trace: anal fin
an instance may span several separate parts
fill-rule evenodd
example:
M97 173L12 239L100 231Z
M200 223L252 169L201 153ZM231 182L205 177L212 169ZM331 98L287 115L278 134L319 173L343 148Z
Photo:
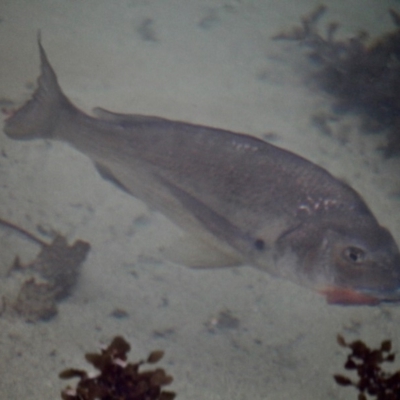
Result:
M174 242L169 246L161 251L162 257L172 262L192 268L201 269L205 269L229 267L243 265L243 261L233 255L229 255L211 246L195 237L186 234L184 237Z

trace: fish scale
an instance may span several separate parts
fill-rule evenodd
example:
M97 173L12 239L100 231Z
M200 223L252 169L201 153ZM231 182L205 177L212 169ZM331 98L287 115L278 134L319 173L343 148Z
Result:
M87 115L74 106L61 90L55 74L38 37L41 62L41 74L38 80L38 87L31 99L6 120L4 131L8 137L19 140L48 139L66 142L90 158L102 175L130 194L144 201L164 214L189 233L192 248L182 244L174 252L180 262L191 266L216 267L243 264L248 264L274 275L316 290L325 295L329 303L342 304L377 304L381 302L397 302L400 298L400 255L397 245L388 230L380 225L360 195L348 185L334 177L326 170L300 156L251 136L221 129L150 116L113 113L99 108L94 109L94 116Z

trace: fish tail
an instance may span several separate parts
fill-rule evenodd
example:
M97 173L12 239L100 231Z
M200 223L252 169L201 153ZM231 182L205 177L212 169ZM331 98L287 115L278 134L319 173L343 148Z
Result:
M51 138L54 134L55 128L59 121L62 112L66 107L69 108L73 107L66 97L63 93L58 83L57 77L52 67L49 62L41 41L40 30L37 37L41 63L41 73L37 83L38 86L31 99L9 117L5 122L4 132L8 136L14 139L26 140L37 138Z

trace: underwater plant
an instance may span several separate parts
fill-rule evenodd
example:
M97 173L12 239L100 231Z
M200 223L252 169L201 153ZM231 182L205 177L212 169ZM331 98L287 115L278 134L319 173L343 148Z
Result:
M28 263L22 263L17 255L3 280L0 312L0 316L14 316L31 323L42 321L49 321L58 314L58 303L70 296L78 283L82 266L90 250L90 243L78 239L70 246L66 238L59 233L53 232L53 238L51 243L46 242L24 229L7 220L0 218L0 227L8 229L39 246L40 250L36 258Z
M100 371L100 374L94 377L90 377L86 371L72 368L63 371L58 376L63 379L80 378L76 388L68 387L62 391L61 396L62 400L172 400L176 397L174 392L161 390L163 386L168 385L173 381L173 378L160 368L152 370L138 371L143 364L153 364L158 362L163 356L165 352L158 350L151 352L146 361L140 361L136 363L127 363L127 354L130 350L130 345L122 336L116 336L108 347L104 349L99 353L89 353L85 355L87 361Z
M317 28L317 23L326 10L327 6L321 5L308 15L302 18L302 25L294 28L290 31L279 33L272 39L283 40L292 40L309 49L308 56L313 63L312 80L318 84L319 88L328 93L335 99L335 110L343 112L353 112L361 116L363 129L368 132L385 132L387 136L386 144L383 148L386 157L400 154L400 14L393 9L389 9L389 13L396 28L392 31L370 41L369 34L365 31L359 32L356 36L341 40L336 40L335 35L339 26L338 22L333 22L328 25L325 35L321 34Z
M357 340L350 343L346 342L342 335L337 335L337 341L340 346L351 349L351 353L347 357L344 367L347 370L357 371L358 381L343 375L335 374L334 378L337 384L343 386L353 386L359 390L358 400L365 400L372 398L379 400L396 400L400 399L400 370L392 373L382 370L381 365L385 362L393 362L395 359L395 354L391 352L392 346L391 340L383 340L379 349L371 349L362 340Z

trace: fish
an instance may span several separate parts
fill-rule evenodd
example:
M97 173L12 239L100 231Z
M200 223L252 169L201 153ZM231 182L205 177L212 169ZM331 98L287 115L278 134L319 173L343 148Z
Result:
M91 159L101 175L132 196L143 201L163 214L187 233L188 241L180 243L170 254L189 267L210 268L250 265L275 277L288 280L323 294L329 304L346 305L375 305L385 302L397 302L400 298L400 256L398 247L389 230L381 226L359 193L347 184L316 164L294 153L247 134L154 116L115 113L96 107L90 115L78 109L64 94L38 35L41 70L36 89L31 98L5 120L4 132L7 137L17 140L45 139L65 142Z

